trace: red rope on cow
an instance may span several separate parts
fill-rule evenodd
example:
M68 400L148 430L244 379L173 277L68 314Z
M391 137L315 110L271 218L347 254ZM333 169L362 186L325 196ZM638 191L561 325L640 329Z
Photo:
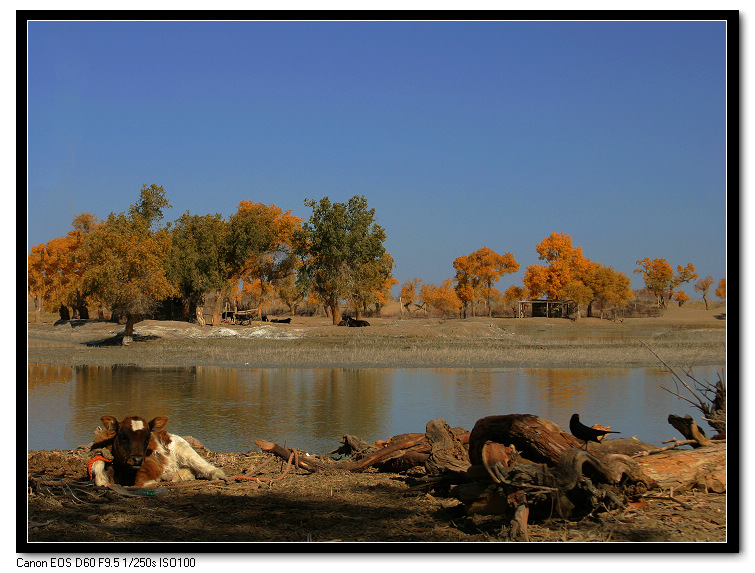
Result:
M103 461L107 463L111 463L112 461L100 455L97 455L90 459L87 465L87 469L88 473L90 479L93 479L92 470L93 465L97 461Z

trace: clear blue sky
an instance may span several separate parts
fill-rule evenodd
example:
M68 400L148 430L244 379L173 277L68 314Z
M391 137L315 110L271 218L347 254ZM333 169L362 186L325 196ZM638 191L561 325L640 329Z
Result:
M635 289L643 285L635 261L645 257L667 259L674 267L692 262L701 276L726 276L726 23L716 22L30 22L28 50L28 247L70 232L72 213L90 212L102 218L128 209L144 183L163 185L172 206L164 219L171 222L184 213L232 215L241 200L272 203L308 219L304 198L341 201L363 194L387 233L386 250L396 259L395 277L401 282L416 277L437 284L454 275L452 261L485 245L500 253L511 252L521 266L519 273L502 278L499 289L520 283L527 265L540 263L534 246L552 232L567 232L588 258L631 275ZM698 298L689 284L683 290Z

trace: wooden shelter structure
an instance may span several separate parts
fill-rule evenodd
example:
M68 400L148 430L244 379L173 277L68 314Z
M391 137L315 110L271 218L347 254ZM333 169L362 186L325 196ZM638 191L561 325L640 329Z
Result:
M569 299L559 300L537 299L526 299L518 301L518 307L517 318L523 318L528 316L535 317L562 318L567 318L578 310L578 304L573 300Z

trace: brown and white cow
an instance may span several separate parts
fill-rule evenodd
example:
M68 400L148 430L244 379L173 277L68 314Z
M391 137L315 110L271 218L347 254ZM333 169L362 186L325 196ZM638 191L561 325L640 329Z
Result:
M209 479L226 479L224 472L203 459L186 440L175 434L171 434L164 430L169 417L159 416L149 422L138 416L129 416L118 422L114 416L103 416L101 419L105 427L104 440L98 440L112 455L112 480L119 485L149 486L161 481L183 481L201 477ZM102 486L109 484L105 461L99 459L91 464L91 472L95 485Z

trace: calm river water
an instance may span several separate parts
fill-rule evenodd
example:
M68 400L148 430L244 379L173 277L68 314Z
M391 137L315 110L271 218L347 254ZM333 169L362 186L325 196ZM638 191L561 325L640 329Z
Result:
M68 449L91 442L102 415L124 416L136 414L149 420L162 414L171 417L167 428L174 433L194 436L212 451L241 452L257 449L252 440L261 438L321 455L338 448L343 434L352 434L370 442L406 432L424 432L427 422L438 417L470 431L478 419L487 415L520 413L534 414L552 421L568 431L568 421L572 413L580 413L583 423L610 425L624 437L636 436L652 445L679 435L666 421L668 414L690 414L699 420L700 412L660 387L676 390L673 377L659 368L617 369L523 369L236 369L216 367L169 368L107 367L72 367L28 365L28 449ZM715 382L725 371L725 366L694 369L695 379ZM698 423L710 434L707 423Z

